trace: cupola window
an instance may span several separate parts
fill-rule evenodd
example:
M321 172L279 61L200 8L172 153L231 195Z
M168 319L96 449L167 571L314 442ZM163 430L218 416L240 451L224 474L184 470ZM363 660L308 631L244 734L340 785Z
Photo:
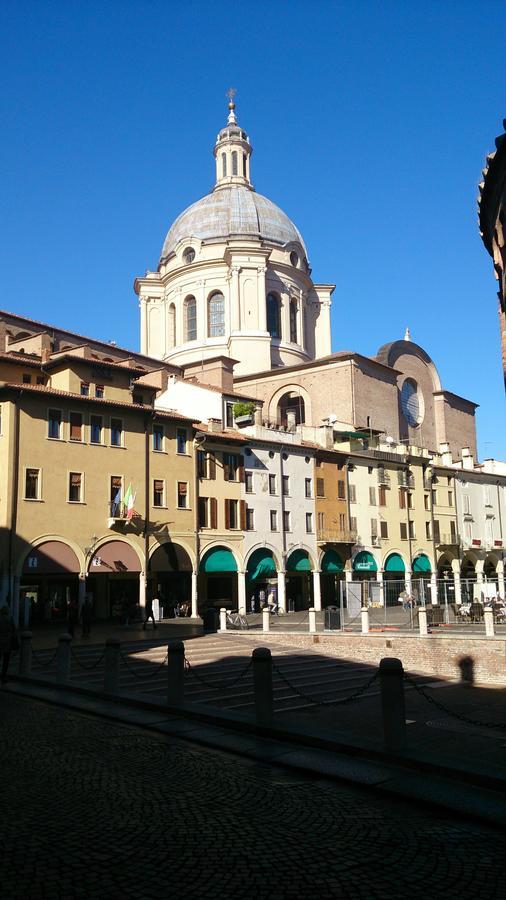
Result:
M299 262L299 258L297 253L293 250L290 254L290 261L293 267L297 267Z
M280 339L281 335L280 304L278 297L275 294L269 293L267 297L267 329L271 337Z
M237 177L238 173L238 161L237 152L233 150L232 155L232 175Z
M191 296L185 299L185 326L186 332L185 337L186 341L193 341L197 339L197 310L195 297Z
M243 158L242 156L243 162L243 175L246 179L247 175L247 159L246 154L243 154Z
M222 153L221 157L222 161L222 177L226 177L227 175L227 161L226 154Z
M176 346L176 312L175 305L171 303L168 310L168 337L169 347L173 347Z
M290 305L290 341L295 344L297 344L297 304L295 300L291 300Z
M225 321L224 298L222 292L216 292L209 297L208 306L208 333L209 337L215 337L224 336L225 332Z
M186 248L183 254L183 259L185 264L189 264L193 262L195 258L195 251L193 248L189 247L187 248Z

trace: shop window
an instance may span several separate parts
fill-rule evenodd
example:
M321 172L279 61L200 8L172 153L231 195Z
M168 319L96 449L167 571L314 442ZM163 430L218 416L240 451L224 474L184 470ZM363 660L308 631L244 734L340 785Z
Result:
M188 484L185 482L178 482L177 489L177 505L179 509L184 509L188 508Z
M27 468L25 475L25 499L36 500L40 498L41 470L34 468Z
M77 413L71 412L69 416L70 428L70 440L80 442L83 438L83 418L81 413Z
M111 445L114 446L121 447L123 444L123 424L121 419L117 418L111 418L110 423L110 429Z
M78 503L82 502L82 473L72 472L69 475L68 498L69 502L74 502Z
M52 439L61 439L62 435L62 415L61 410L53 409L49 409L48 414L48 437Z
M90 442L93 444L102 444L103 440L103 424L102 417L97 415L92 414L90 418Z

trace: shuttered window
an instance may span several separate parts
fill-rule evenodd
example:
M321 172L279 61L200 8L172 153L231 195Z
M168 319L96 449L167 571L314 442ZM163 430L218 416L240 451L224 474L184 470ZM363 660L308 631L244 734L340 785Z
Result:
M164 506L164 481L155 479L153 483L153 507L160 507Z
M122 446L123 442L123 424L121 419L117 418L111 418L110 423L110 438L112 446Z
M39 499L40 477L40 470L36 469L30 468L26 470L25 483L25 499Z
M338 499L340 499L344 500L345 498L345 484L344 480L340 479L339 479L337 483L338 489Z
M70 441L82 441L82 413L75 413L71 412L69 417L70 425Z
M325 496L325 488L324 479L322 478L317 478L316 481L316 489L317 497L322 498Z
M177 493L177 502L178 508L183 509L188 508L188 484L185 482L178 482Z
M81 502L82 498L81 492L82 492L82 473L71 472L69 475L69 483L68 498L69 502Z
M60 410L53 409L49 409L48 414L48 437L52 439L61 439L61 426L62 416Z

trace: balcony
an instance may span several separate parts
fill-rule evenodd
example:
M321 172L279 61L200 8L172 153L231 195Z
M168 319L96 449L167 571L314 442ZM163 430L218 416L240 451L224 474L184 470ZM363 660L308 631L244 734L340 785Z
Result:
M357 540L357 532L352 530L329 529L323 528L324 529L317 528L317 543L342 543L355 544Z
M390 481L390 476L389 474L384 472L385 471L378 470L378 484L383 486L390 487L391 479Z
M128 512L126 504L122 501L111 501L108 505L108 512L107 527L112 528L116 525L122 525L128 521L127 511ZM134 515L136 515L134 510Z
M398 483L399 487L409 489L413 489L415 485L414 478L413 474L409 474L399 469L397 474L398 476Z

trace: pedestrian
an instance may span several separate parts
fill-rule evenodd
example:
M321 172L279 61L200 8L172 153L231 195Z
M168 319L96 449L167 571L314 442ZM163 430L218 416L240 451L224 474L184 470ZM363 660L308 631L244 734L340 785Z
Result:
M68 605L67 610L67 620L68 634L72 637L74 637L74 629L78 619L78 607L76 599L71 599Z
M145 613L145 617L143 625L143 630L146 630L146 625L149 619L152 619L153 624L153 628L156 629L157 627L154 616L153 607L153 599L149 596L146 601Z
M88 596L86 596L81 612L82 634L82 638L89 637L90 633L92 618L92 607L91 598Z
M16 628L8 606L5 605L0 608L0 653L2 657L1 678L2 685L7 682L7 676L11 653L19 647Z
M251 598L250 603L250 607L251 613L255 613L256 609L256 602L254 594Z

